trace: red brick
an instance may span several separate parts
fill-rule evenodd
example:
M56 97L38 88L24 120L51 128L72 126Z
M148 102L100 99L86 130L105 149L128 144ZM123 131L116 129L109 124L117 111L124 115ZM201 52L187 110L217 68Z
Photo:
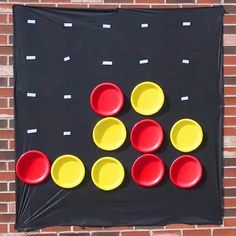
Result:
M46 2L49 3L61 3L59 2L65 3L69 3L72 1L68 0L41 0L42 3Z
M15 173L13 172L1 172L0 177L2 182L3 181L11 181L15 180Z
M15 156L15 152L13 151L0 151L0 160L14 160Z
M14 131L12 130L1 130L0 134L0 138L3 139L13 139L14 137Z
M78 4L64 3L58 3L58 7L61 8L88 8L88 5L86 4ZM101 9L101 6L103 6L103 5L99 5ZM95 8L100 8L98 7L97 7Z
M224 187L231 187L236 186L236 178L228 178L230 179L226 178L228 179L224 179Z
M171 9L172 8L180 8L181 6L182 5L168 4L169 5L165 4L167 5L163 4L159 4L155 5L151 5L151 8L161 8L159 9L167 8Z
M121 6L119 7L124 8L133 8L134 6L130 4L121 4ZM150 6L148 5L140 5L136 4L135 7L140 8L150 8Z
M3 55L12 55L13 53L13 47L11 46L0 46L0 50Z
M0 65L7 65L7 57L5 56L0 56Z
M181 236L181 232L179 231L174 230L170 231L153 231L152 236Z
M1 97L12 97L13 95L13 88L0 88L0 91Z
M224 127L224 136L235 136L236 134L236 127L234 128L230 127L226 127L225 129Z
M119 236L119 232L95 232L90 235L92 236Z
M70 231L70 226L54 226L52 227L47 227L42 229L41 231L44 232L53 232L66 231Z
M6 45L7 43L7 35L0 35L0 44L2 45Z
M12 108L9 108L5 109L1 109L1 114L4 115L13 115L14 114L14 110Z
M13 26L11 25L0 25L0 32L3 34L13 34ZM1 52L2 54L2 49Z
M221 0L197 0L197 3L204 4L202 3L206 4L205 3L207 4L208 2L208 4L221 3Z
M235 105L236 103L236 97L225 97L224 99L225 105Z
M89 4L88 7L91 8L99 8L112 9L117 8L120 6L117 4L118 5L114 4L110 4L112 5L106 4L99 5L97 4Z
M236 107L224 107L224 114L229 116L230 115L235 115L236 113Z
M224 168L224 177L236 177L236 168Z
M114 226L112 227L104 227L104 230L107 230L105 231L110 230L114 230L112 231L117 230L121 230L119 231L124 230L131 230L134 228L131 226Z
M4 14L5 13L4 10L5 8L7 13L8 11L9 13L9 9L11 12L13 4L3 3L0 4L0 9L3 9L1 10Z
M236 15L224 15L224 24L236 24Z
M7 191L7 183L0 183L0 192L5 191Z
M1 171L6 170L7 170L7 163L5 162L0 162L0 169ZM0 175L1 176L1 173ZM1 177L0 178L1 180Z
M224 75L236 75L236 67L234 66L224 66Z
M224 87L224 91L225 95L235 95L236 97L236 87Z
M217 229L213 231L213 236L235 236L236 234L236 229Z
M193 225L183 224L169 224L171 225L167 225L166 228L171 229L177 229L190 228L194 228L194 226Z
M5 203L0 203L0 212L7 212L7 204Z
M6 87L8 85L8 81L6 77L0 77L0 87Z
M0 193L0 201L2 202L15 201L15 194L13 193Z
M139 231L135 232L122 232L122 234L120 235L125 236L150 236L150 232L148 231Z
M0 98L0 108L6 108L7 107L7 103L8 103L6 98Z
M7 120L0 120L0 128L2 129L3 128L7 128L8 122Z
M236 56L232 56L231 54L231 56L227 55L228 56L224 56L224 65L235 65L236 63Z
M164 0L136 0L136 3L145 3L149 4L154 3L164 3Z
M236 125L236 117L225 117L224 120L224 125L228 125L226 126L232 125Z
M236 218L225 218L224 221L224 226L227 227L235 227L236 225Z
M183 236L211 236L211 230L193 230L195 231L191 230L184 230L183 232Z
M0 14L0 23L2 24L3 23L7 23L7 14Z
M15 214L0 214L0 222L3 223L15 222Z
M6 140L0 140L0 149L7 149L8 147L8 141Z
M7 231L7 224L0 224L0 233L6 233Z
M225 198L224 201L224 207L236 207L236 199L234 198Z
M134 1L132 0L104 0L104 3L131 3ZM133 5L133 7L134 7L134 6Z

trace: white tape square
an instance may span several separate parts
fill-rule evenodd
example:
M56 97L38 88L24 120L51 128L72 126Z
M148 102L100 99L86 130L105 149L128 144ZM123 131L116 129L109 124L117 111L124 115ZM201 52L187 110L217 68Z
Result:
M26 60L36 60L36 56L26 56Z
M191 62L187 59L183 59L182 62L184 64L189 64Z
M70 95L64 95L64 99L71 99L73 97Z
M63 134L65 136L70 136L71 135L71 131L64 131Z
M72 23L64 23L64 27L72 27Z
M189 96L183 96L182 98L181 96L181 101L185 101L189 100Z
M109 24L103 24L102 27L108 29L112 28L111 27L111 25Z
M140 64L147 64L148 63L148 59L142 59L144 60L140 60L139 63Z
M187 26L191 26L191 22L183 22L182 25L186 27Z
M36 97L36 93L28 92L27 93L27 97Z
M30 134L37 133L37 129L28 129L27 132L27 134Z
M143 23L142 25L141 23L141 28L148 28L148 23Z
M29 24L36 24L36 20L28 19L27 22Z
M66 57L64 57L64 62L71 60L70 59L70 57L68 56Z
M113 63L112 61L102 61L102 65L107 65L111 66Z

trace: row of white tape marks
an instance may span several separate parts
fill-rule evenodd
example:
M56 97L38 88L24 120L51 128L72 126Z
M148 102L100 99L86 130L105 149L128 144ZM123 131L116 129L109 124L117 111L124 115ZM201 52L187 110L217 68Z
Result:
M101 65L106 66L111 66L113 65L113 61L109 61L105 60L101 62ZM183 27L189 27L191 26L191 22L189 21L183 21L182 24ZM149 60L147 59L143 59L139 60L139 62L140 65L147 64L149 63ZM36 56L34 55L28 55L27 57L26 55L26 60L36 60ZM73 27L73 24L70 22L65 22L64 25L64 27L69 28ZM109 29L113 28L112 27L112 25L110 24L102 24L102 28ZM36 20L32 19L28 19L27 22L29 24L36 24ZM139 25L141 26L139 27L144 28L148 28L149 26L149 24L147 23L143 23ZM66 56L63 58L64 62L67 62L71 60L70 56ZM190 62L190 60L188 59L182 59L182 63L185 64L189 64Z
M29 129L27 130L27 134L34 134L38 132L39 131L35 128L31 129ZM62 132L63 136L70 136L71 135L71 131L64 131Z

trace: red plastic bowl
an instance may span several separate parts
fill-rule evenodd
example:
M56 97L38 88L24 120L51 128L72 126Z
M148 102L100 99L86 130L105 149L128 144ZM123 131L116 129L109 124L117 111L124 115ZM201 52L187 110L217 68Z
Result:
M93 110L98 114L102 116L112 116L116 114L120 111L124 104L124 96L121 90L118 86L113 83L102 83L98 85L93 89L93 90L90 97L90 104Z
M169 175L172 182L176 187L183 188L192 188L196 186L200 181L202 177L202 166L199 160L195 157L191 155L183 155L179 157L172 163L172 164L169 171Z
M131 170L131 175L133 180L139 185L143 187L152 187L160 183L164 176L165 171L165 167L163 162L160 158L153 154L145 154L136 159L136 160L133 164Z
M163 141L164 137L163 129L159 123L153 120L149 119L145 119L140 121L135 124L131 131L130 138L132 146L137 150L144 153L148 153L153 152L158 149L161 145Z
M30 150L21 155L21 156L18 160L16 166L16 173L19 179L23 182L30 185L36 185L41 183L46 180L50 172L50 163L46 155L43 153L37 150Z

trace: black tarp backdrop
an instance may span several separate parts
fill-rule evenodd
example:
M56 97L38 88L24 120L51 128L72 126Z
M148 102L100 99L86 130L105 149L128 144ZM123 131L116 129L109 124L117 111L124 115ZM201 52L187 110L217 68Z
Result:
M20 230L31 230L54 225L106 226L123 225L163 225L171 223L208 224L220 224L222 219L221 173L222 141L222 27L223 7L184 9L66 9L14 6L14 56L16 161L26 150L37 149L46 153L52 162L60 155L68 153L76 155L82 159L86 167L86 176L82 185L70 190L61 189L50 178L42 185L28 187L16 179L17 201L16 228ZM133 162L140 154L131 147L129 141L120 149L110 152L103 151L97 148L91 138L92 129L100 117L93 112L89 104L90 91L99 83L105 81L117 83L126 95L125 107L117 117L123 121L129 133L135 122L144 118L131 108L129 97L134 86L138 83L147 80L157 82L163 88L165 95L165 104L161 111L152 117L165 128L165 144L156 154L162 158L168 171L171 163L182 153L173 148L169 139L169 134L172 124L179 119L187 117L194 119L200 123L204 131L204 142L193 154L202 162L204 169L204 178L197 188L189 190L182 190L174 187L167 176L161 184L153 188L141 188L133 182L129 173ZM99 157L113 156L121 161L127 171L124 184L116 190L109 192L104 192L95 187L90 178L90 171L93 164ZM102 60L113 60L113 66L101 66ZM37 92L37 97L33 99L26 96L26 92ZM27 134L26 129L37 128L37 134ZM37 60L29 61L25 59L27 55L35 55ZM72 94L72 99L68 101L62 99L64 94ZM73 27L64 29L64 22L73 22ZM72 136L62 136L63 130L71 130ZM191 27L182 27L183 21L191 21ZM148 59L150 63L143 65L138 64L141 59ZM189 101L181 102L181 96L189 96ZM28 19L35 19L37 24L27 24ZM103 24L112 24L110 29L101 28ZM191 64L182 64L182 59L189 59ZM143 23L148 23L149 27L144 29L139 26ZM71 61L63 62L65 56L70 56Z

